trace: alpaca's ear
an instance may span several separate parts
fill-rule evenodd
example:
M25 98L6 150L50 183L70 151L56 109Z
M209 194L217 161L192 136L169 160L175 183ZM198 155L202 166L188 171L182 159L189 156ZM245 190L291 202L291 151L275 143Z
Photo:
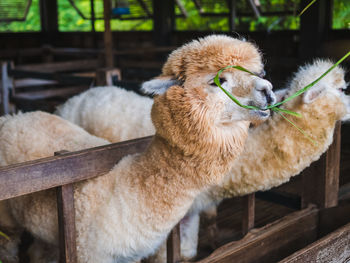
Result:
M141 91L145 93L146 94L159 95L164 93L168 90L167 89L174 85L178 84L178 81L169 77L158 77L160 78L155 78L151 80L147 81L142 84Z
M274 91L274 93L276 97L276 101L277 103L283 101L286 97L288 90L289 89L282 89Z
M310 89L303 93L303 102L307 104L312 102L315 100L322 94L326 87L324 86L326 85L321 82L312 87Z

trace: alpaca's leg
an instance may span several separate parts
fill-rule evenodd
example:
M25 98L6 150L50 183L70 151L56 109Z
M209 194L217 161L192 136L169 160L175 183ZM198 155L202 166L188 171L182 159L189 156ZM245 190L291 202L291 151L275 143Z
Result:
M184 217L185 218L181 220L180 228L181 238L181 255L182 259L187 260L196 256L197 252L198 241L199 223L200 223L199 216L198 214L191 214L193 215L188 215Z
M204 211L201 215L201 216L203 227L207 231L209 240L210 240L210 246L212 249L216 249L217 247L217 241L218 231L216 219L217 217L217 206L213 205Z

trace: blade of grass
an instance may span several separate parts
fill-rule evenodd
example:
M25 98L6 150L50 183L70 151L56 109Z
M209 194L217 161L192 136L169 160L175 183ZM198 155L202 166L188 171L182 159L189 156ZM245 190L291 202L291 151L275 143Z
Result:
M312 0L298 15L299 18L310 6L316 2L316 0Z
M319 77L315 80L306 86L302 89L298 91L289 97L282 101L273 105L271 105L267 107L268 109L273 108L285 103L285 102L289 101L305 92L306 91L313 86L329 73L332 70L348 57L350 55L350 51L339 60L331 67Z
M273 110L279 111L287 114L301 118L302 116L301 114L296 112L284 109L278 108L279 107L274 107Z
M1 236L7 239L8 240L10 240L10 238L4 233L0 231L0 236Z
M273 109L275 112L281 116L293 126L301 133L311 142L316 146L318 145L317 142L312 139L305 131L300 128L294 123L286 117L280 112L277 110Z

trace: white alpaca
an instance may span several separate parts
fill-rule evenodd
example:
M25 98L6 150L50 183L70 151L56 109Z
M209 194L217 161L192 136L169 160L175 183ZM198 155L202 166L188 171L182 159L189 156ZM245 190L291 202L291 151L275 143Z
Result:
M343 68L337 67L318 83L302 95L286 103L282 107L302 114L303 118L298 118L287 115L296 125L304 130L318 145L313 145L308 139L301 134L279 115L275 114L266 122L250 131L243 151L239 157L235 159L231 170L220 184L201 194L196 198L188 215L195 216L208 208L211 214L214 207L224 199L248 194L258 191L265 191L289 181L291 177L297 175L320 157L326 151L333 140L333 134L336 120L348 121L350 117L350 96L345 95L343 91L346 89L345 74ZM286 89L276 92L276 96L281 99L289 96L313 81L334 64L327 60L315 60L314 63L301 67L288 84ZM187 234L181 235L191 240L198 238L193 230L185 226L181 229ZM158 252L157 257L161 259L153 262L165 262L165 250ZM186 250L196 251L197 245L193 243ZM192 225L193 229L198 229L198 226Z
M149 255L165 240L168 233L185 214L198 194L209 187L220 182L224 174L228 171L233 160L242 151L250 122L260 122L267 119L270 114L266 111L246 111L236 106L211 83L217 70L229 64L237 64L259 73L263 67L260 54L253 44L228 37L220 36L211 36L200 40L192 42L174 52L166 63L162 78L146 83L143 89L157 94L152 109L152 120L156 128L156 135L147 150L143 153L125 157L107 174L75 185L76 222L78 262L133 262ZM40 112L35 112L0 119L0 152L1 164L5 165L47 156L60 149L73 150L69 145L79 145L79 139L72 138L70 123L58 117ZM57 215L54 191L50 190L10 199L6 204L14 225L24 227L36 237L52 245L57 245ZM232 70L223 74L225 88L237 95L245 104L252 103L262 108L274 97L269 82L236 70ZM181 80L180 85L173 85L173 79ZM92 139L80 143L85 147ZM202 54L211 54L204 58ZM67 134L70 141L65 140Z
M302 113L303 119L298 119L287 116L300 126L317 141L318 146L314 147L308 140L278 115L274 115L272 119L260 126L251 130L243 153L234 162L233 168L222 184L198 196L186 218L187 224L181 224L181 246L183 258L190 258L196 254L198 221L198 214L202 211L219 203L223 198L239 196L262 190L267 190L288 181L291 177L297 175L325 152L332 140L335 120L346 120L350 118L349 97L341 93L341 89L345 89L344 72L341 68L337 67L314 87L301 96L287 103L281 107ZM277 96L286 97L310 83L318 77L332 65L329 61L316 60L313 64L301 67L289 84L287 88L276 93ZM150 262L165 262L165 244L160 251ZM115 123L121 110L117 107L113 107L114 114L112 118ZM150 130L154 127L151 122L143 123L143 131ZM120 91L105 90L100 89L99 96ZM146 102L140 112L141 114L151 110ZM139 95L133 94L137 101L143 100ZM111 105L119 105L112 102L105 108L111 108ZM74 121L63 113L62 117ZM96 97L90 97L85 100L96 100ZM103 132L96 135L106 138ZM133 116L143 116L133 112ZM129 123L125 122L123 126L128 127ZM112 123L105 125L113 128ZM130 137L134 138L131 130L130 130ZM89 96L87 91L82 96ZM70 104L62 106L69 108ZM88 128L86 123L82 128ZM75 111L74 115L81 114ZM152 133L144 133L145 136ZM91 111L86 107L87 112ZM143 99L147 101L148 97ZM319 135L324 132L323 136ZM121 129L120 125L117 129Z
M116 87L97 87L89 90L70 99L64 104L57 108L56 114L80 126L93 135L103 138L112 142L118 142L153 135L155 132L150 116L151 109L153 102L151 98L139 95L133 92Z

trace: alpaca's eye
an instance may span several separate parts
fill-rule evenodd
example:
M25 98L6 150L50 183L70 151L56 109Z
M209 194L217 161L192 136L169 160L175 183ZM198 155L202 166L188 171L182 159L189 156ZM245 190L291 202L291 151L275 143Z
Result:
M257 74L260 78L264 78L266 76L266 72L267 71L263 70L261 72Z
M219 78L220 85L221 85L226 82L226 79L224 78ZM212 79L209 83L209 85L217 87L215 86L217 86L214 81L214 79Z

